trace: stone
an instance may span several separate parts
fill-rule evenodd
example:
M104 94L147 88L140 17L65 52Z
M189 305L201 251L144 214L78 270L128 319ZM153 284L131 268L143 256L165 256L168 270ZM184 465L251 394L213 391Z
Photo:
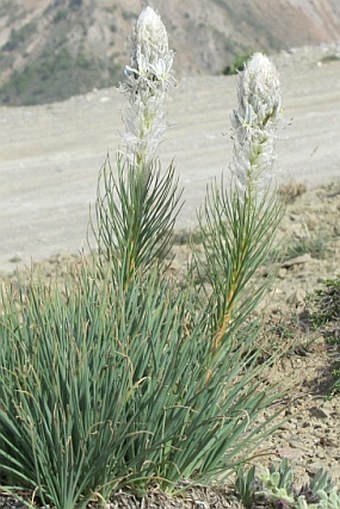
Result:
M281 266L283 268L288 268L294 266L294 265L303 264L310 262L313 260L310 254L309 253L305 253L305 254L292 258L283 262Z
M325 467L324 466L324 465L318 462L313 462L309 464L308 464L307 468L307 472L310 474L314 475L317 471Z
M325 419L329 417L329 415L326 411L319 407L314 406L310 408L309 411L312 417L314 417L318 419Z
M279 448L278 450L278 454L279 454L281 458L285 458L285 457L292 460L295 459L300 459L304 454L305 453L301 450L295 447L294 448L290 447L285 447L283 448Z

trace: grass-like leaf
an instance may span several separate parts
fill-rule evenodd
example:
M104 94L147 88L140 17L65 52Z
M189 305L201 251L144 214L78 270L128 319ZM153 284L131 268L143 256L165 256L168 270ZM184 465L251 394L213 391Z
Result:
M0 460L7 484L36 490L43 503L53 503L57 509L71 509L77 505L82 506L96 493L105 498L119 487L128 485L146 488L156 481L164 488L170 489L181 479L207 480L220 472L228 473L242 458L248 457L250 448L263 433L262 425L251 425L262 410L273 401L274 392L262 389L258 377L261 370L250 347L251 336L236 348L224 343L216 356L211 354L211 331L204 312L196 309L191 290L180 292L167 281L156 268L147 274L137 270L129 281L113 288L110 278L92 279L92 272L85 268L80 271L76 286L69 286L67 290L35 283L16 299L5 293L2 299L3 313L0 322L2 349L0 355L0 393L2 404L0 415Z
M137 164L119 154L116 160L116 168L112 168L108 157L99 176L95 214L90 225L96 241L101 265L109 262L113 270L127 281L135 270L142 267L146 270L154 263L164 260L172 245L173 228L179 208L181 194L178 190L178 182L175 177L174 168L172 163L162 175L159 161L155 159L141 164Z

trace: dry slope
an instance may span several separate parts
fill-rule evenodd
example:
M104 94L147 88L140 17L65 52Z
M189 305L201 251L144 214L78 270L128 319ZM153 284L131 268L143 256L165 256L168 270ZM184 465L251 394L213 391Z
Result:
M144 0L21 0L0 0L0 101L9 104L36 104L65 98L97 88L109 86L120 79L122 69L128 58L127 38L135 19L145 4ZM150 4L159 11L168 30L172 47L177 51L176 66L179 75L219 73L233 61L234 55L256 49L274 50L307 44L340 41L340 3L336 0L206 0L150 0Z

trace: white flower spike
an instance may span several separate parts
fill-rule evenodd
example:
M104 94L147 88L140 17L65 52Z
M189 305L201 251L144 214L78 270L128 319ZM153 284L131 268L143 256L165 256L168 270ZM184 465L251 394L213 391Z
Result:
M246 65L244 71L239 75L237 87L238 99L238 108L233 111L232 118L233 135L234 143L233 169L240 194L255 193L259 197L271 182L273 162L275 158L274 150L275 132L281 105L281 97L279 77L274 64L264 55L260 53L255 53Z
M129 102L124 115L126 130L125 138L128 155L138 163L146 162L152 158L155 154L161 138L166 128L164 109L164 103L169 85L174 81L172 68L173 60L173 51L169 50L167 33L160 17L150 6L143 10L138 19L132 35L132 49L130 65L126 67L125 72L127 80L121 88L127 97Z

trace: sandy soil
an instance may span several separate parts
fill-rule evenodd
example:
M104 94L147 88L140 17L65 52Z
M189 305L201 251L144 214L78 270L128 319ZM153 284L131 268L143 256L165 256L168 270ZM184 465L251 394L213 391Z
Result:
M47 258L58 253L66 254L76 252L86 244L86 231L89 215L89 204L94 201L97 175L108 151L114 159L123 126L121 120L122 99L115 89L108 89L73 98L63 103L23 108L0 108L0 270L11 271L16 266ZM340 79L340 61L321 65L316 55L295 59L294 55L286 53L277 59L282 81L284 113L278 144L278 167L284 180L289 177L308 184L325 183L340 175L340 90L337 85ZM169 97L168 106L170 127L161 148L163 164L168 164L174 156L181 183L185 188L184 197L186 201L179 219L178 227L195 225L196 209L202 202L206 183L227 168L231 158L230 113L235 104L235 77L203 77L183 79Z

